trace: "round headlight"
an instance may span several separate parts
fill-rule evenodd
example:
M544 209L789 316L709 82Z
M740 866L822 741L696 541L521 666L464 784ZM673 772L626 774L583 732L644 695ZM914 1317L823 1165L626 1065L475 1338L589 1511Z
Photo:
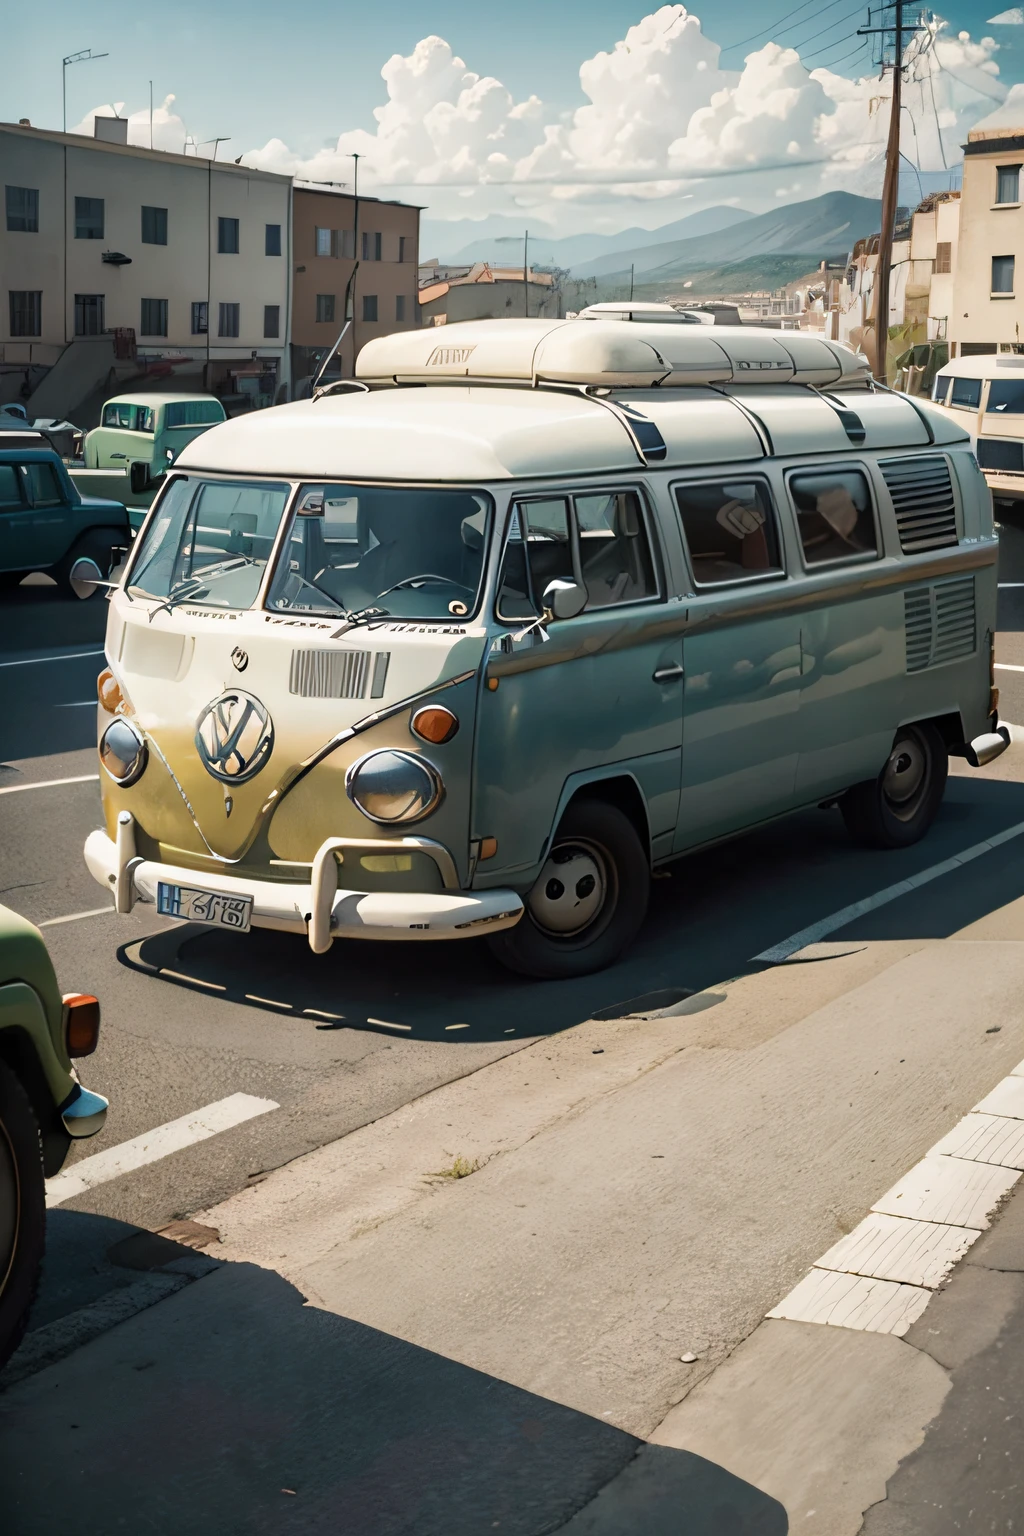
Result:
M413 822L430 813L440 801L443 791L441 779L432 765L420 757L397 750L381 750L370 754L353 764L346 775L346 787L350 798L367 817L381 823Z
M128 787L140 777L146 765L147 752L144 740L134 726L123 717L112 722L104 732L99 745L99 755L103 766L111 778L122 787Z

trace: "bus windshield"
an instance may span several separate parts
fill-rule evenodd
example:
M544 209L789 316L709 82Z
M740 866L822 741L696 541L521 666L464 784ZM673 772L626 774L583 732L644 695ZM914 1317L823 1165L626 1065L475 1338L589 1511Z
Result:
M301 486L287 539L283 545L267 604L270 610L348 616L377 610L393 618L456 621L473 612L478 604L491 508L490 499L473 491L360 486L337 483L315 483Z

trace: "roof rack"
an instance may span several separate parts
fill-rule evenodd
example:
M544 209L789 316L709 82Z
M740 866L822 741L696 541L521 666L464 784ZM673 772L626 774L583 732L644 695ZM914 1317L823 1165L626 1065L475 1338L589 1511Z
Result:
M521 319L472 321L438 328L399 332L370 341L358 353L356 377L372 386L456 382L544 385L620 389L741 383L746 385L809 384L818 386L862 384L870 375L867 360L841 344L806 334L741 327L610 321L589 318L563 321Z

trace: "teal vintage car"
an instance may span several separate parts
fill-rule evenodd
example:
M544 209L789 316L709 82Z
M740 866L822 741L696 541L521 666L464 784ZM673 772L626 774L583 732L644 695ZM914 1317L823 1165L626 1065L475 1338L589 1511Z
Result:
M101 1016L97 999L84 993L62 996L40 930L9 909L0 905L0 1367L9 1357L23 1335L38 1281L45 1242L45 1178L60 1172L73 1139L92 1136L103 1128L108 1101L81 1086L73 1061L96 1050Z
M0 586L16 586L27 574L42 572L51 575L67 593L86 600L102 590L96 584L108 576L120 549L127 550L133 533L124 503L80 494L58 454L48 449L0 449Z
M84 462L87 469L128 468L133 462L148 465L150 479L157 479L178 456L182 449L195 438L226 418L224 407L216 397L208 395L146 392L136 395L115 396L104 404L99 425L87 434L84 445Z
M1006 749L992 673L998 553L990 497L965 431L926 403L874 388L863 357L804 332L581 319L481 321L381 337L361 349L356 381L211 429L182 452L152 508L109 609L99 734L106 826L86 841L88 867L124 912L139 898L169 916L245 930L263 926L305 935L315 954L347 939L449 941L485 936L502 963L533 976L574 976L611 963L643 923L652 872L690 852L806 806L838 805L853 836L876 847L901 848L925 835L941 804L950 753L978 766Z

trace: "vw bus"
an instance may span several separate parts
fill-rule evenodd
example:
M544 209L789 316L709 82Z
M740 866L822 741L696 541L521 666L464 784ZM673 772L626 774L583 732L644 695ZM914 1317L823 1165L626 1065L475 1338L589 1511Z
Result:
M1024 501L1024 358L1016 353L958 357L944 365L933 380L931 397L937 407L971 434L979 463L994 497L1000 500Z
M634 323L526 320L476 322L373 339L359 354L357 382L209 430L184 450L155 501L110 604L98 739L106 825L86 841L87 865L124 913L142 899L165 915L237 930L265 927L301 934L317 954L341 939L448 941L483 935L506 965L532 976L576 976L613 962L643 923L651 872L682 855L803 807L838 804L854 837L883 848L907 846L926 833L943 795L949 753L980 765L1006 749L991 674L997 554L989 495L964 430L929 406L872 386L864 360L838 344L791 332Z
M163 474L189 443L212 426L224 422L226 413L220 401L211 395L145 392L138 395L115 396L104 404L99 425L87 434L84 445L84 460L86 469L130 468L133 463L145 463L153 480Z

